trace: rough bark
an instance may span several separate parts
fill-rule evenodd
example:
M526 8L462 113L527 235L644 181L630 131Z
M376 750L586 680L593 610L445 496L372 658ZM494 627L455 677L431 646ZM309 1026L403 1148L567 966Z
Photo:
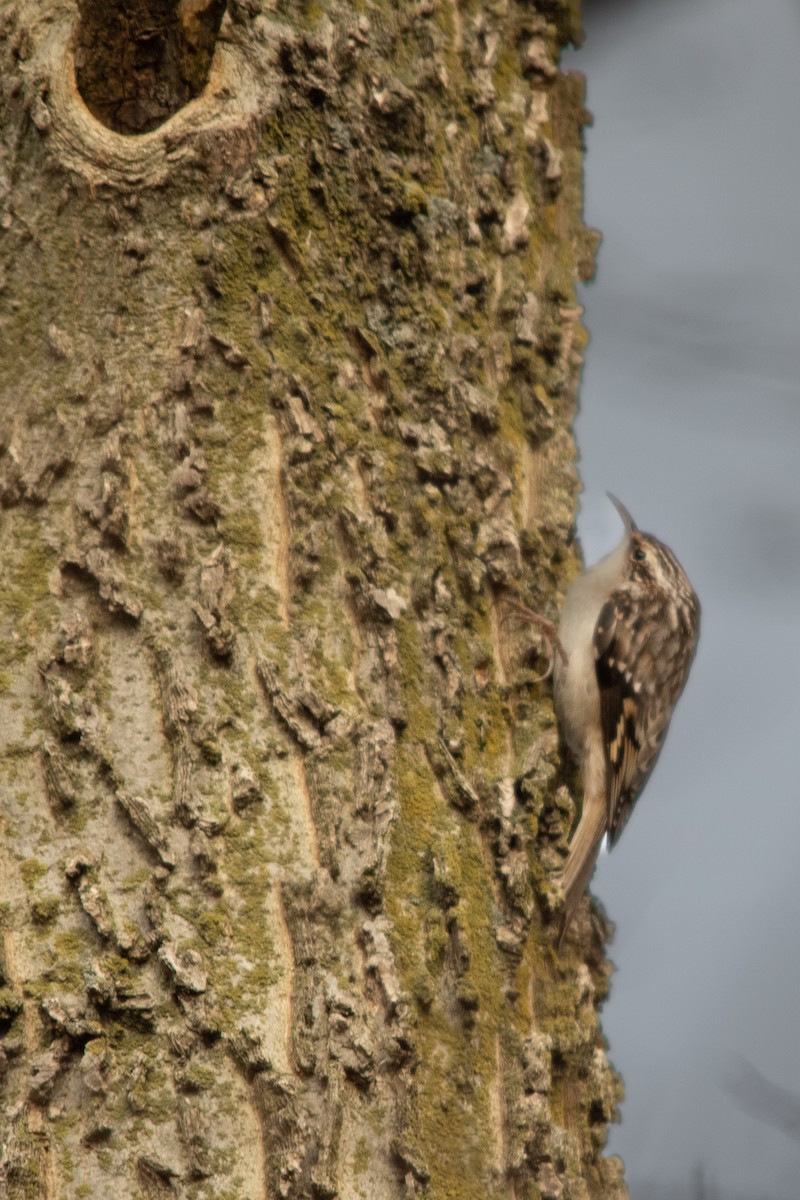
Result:
M621 1089L606 1060L596 1011L608 988L603 918L586 905L562 958L554 952L557 867L574 813L541 661L502 612L506 592L551 613L576 563L570 535L577 484L570 428L584 338L573 283L591 271L596 238L580 223L583 82L556 69L561 46L578 35L576 8L560 0L312 6L229 2L205 89L155 130L127 137L97 121L77 93L74 47L92 53L69 3L20 0L0 7L2 158L0 162L0 580L2 1184L9 1197L480 1197L624 1197L620 1164L601 1155Z

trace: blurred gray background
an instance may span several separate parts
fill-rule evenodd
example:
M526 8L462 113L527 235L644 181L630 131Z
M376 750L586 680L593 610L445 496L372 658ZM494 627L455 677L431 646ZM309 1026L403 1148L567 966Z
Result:
M594 127L587 130L586 221L604 232L596 281L582 292L590 335L577 431L585 491L579 529L588 562L619 541L621 524L604 491L617 493L643 529L656 533L676 551L702 599L703 623L698 657L660 762L617 849L601 858L593 885L618 929L611 953L618 969L603 1018L612 1060L627 1081L622 1126L613 1130L608 1149L623 1156L633 1200L712 1196L721 1200L796 1200L800 1195L800 871L800 190L800 4L794 0L584 0L586 46L565 56L564 66L586 73Z

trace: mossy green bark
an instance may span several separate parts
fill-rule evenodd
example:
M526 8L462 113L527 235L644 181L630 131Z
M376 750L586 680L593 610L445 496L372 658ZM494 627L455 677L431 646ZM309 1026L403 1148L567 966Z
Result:
M71 9L4 5L3 126L12 179L4 197L0 440L0 696L3 886L0 1026L6 1058L3 1181L12 1196L363 1197L624 1197L619 1166L601 1153L621 1089L606 1060L596 1011L608 987L603 919L587 907L562 959L554 951L555 882L573 811L547 690L502 603L511 594L551 613L576 564L570 538L577 483L571 427L584 338L573 288L590 271L596 238L581 225L582 81L558 72L560 47L579 35L574 4L261 6L230 4L206 92L158 129L137 140L108 133L82 108L70 70Z

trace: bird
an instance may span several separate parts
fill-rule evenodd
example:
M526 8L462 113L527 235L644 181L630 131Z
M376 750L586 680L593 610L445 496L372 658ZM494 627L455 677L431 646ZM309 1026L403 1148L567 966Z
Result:
M640 531L624 504L608 493L626 527L621 543L596 564L584 570L566 593L557 628L527 609L528 616L549 633L553 646L554 708L564 742L580 766L583 788L582 809L561 874L564 902L559 941L560 948L591 877L602 840L607 834L610 848L614 847L660 755L676 703L684 689L696 651L700 624L700 601L673 551L655 536Z

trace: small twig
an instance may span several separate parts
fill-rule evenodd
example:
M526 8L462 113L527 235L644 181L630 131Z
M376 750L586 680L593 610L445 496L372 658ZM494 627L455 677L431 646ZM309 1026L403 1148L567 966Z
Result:
M479 797L461 770L443 738L441 736L437 739L443 751L458 788L471 804L477 806L479 802Z

